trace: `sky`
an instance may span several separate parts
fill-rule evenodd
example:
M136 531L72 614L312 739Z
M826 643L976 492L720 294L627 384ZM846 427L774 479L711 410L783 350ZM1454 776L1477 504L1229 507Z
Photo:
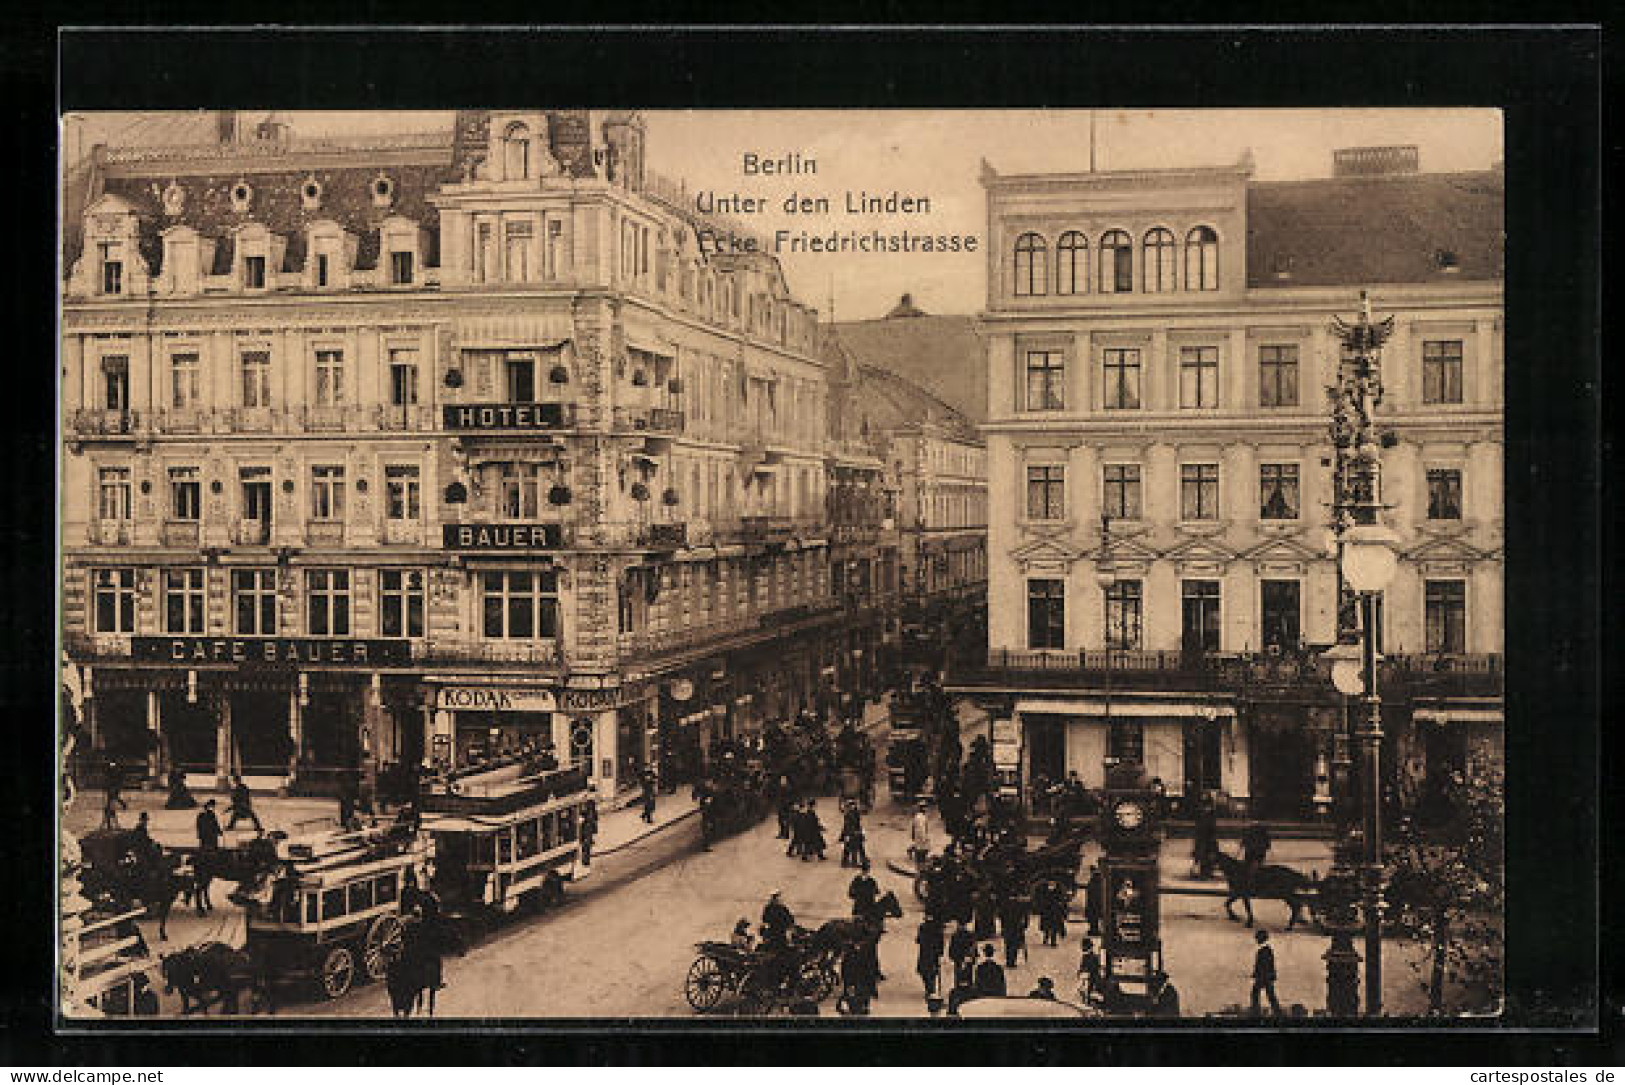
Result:
M982 237L986 211L978 174L984 159L1000 173L1089 170L1090 166L1090 110L896 110L669 111L645 111L648 170L685 183L689 192L760 197L768 206L760 213L733 216L769 236L780 228L821 234L856 229ZM1100 170L1233 164L1250 148L1259 181L1329 176L1334 148L1378 145L1417 145L1424 172L1485 169L1503 158L1501 115L1484 109L1140 110L1095 111L1095 166ZM787 278L797 298L842 321L881 317L905 291L927 313L974 314L985 301L985 251L972 253L828 254L779 252ZM279 115L305 136L431 131L450 126L450 113L287 113ZM843 206L846 192L922 197L929 200L929 213L848 215ZM743 170L747 152L771 159L795 153L818 163L816 176L747 176ZM785 214L779 205L790 195L827 197L832 205L828 215Z

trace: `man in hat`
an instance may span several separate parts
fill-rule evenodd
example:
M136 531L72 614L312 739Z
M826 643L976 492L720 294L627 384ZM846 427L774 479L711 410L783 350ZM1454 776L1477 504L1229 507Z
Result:
M216 800L209 798L196 818L196 829L199 848L192 864L193 872L193 902L199 914L206 914L213 908L208 891L217 862L217 858L222 831L215 809Z
M788 948L789 933L794 927L794 915L783 902L780 890L773 890L761 916L759 928L763 948L784 949Z
M929 816L926 802L919 802L911 823L910 854L917 865L922 864L929 855L931 849Z
M1055 993L1053 980L1048 976L1038 978L1036 987L1026 996L1030 999L1056 1001L1057 997Z

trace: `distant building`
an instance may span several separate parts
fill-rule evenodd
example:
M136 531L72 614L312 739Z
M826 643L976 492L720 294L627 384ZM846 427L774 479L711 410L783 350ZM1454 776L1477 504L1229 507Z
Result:
M1389 520L1402 536L1400 571L1381 603L1384 702L1393 766L1409 775L1499 753L1503 629L1503 176L1498 172L1422 174L1414 148L1339 152L1334 178L1260 183L1247 159L1232 167L982 177L988 204L988 302L979 324L986 340L990 510L989 654L958 669L953 683L1017 725L1026 780L1061 779L1072 769L1097 787L1109 762L1137 759L1177 797L1215 789L1260 815L1298 818L1325 805L1329 740L1340 706L1317 654L1335 640L1337 575L1328 549L1331 461L1325 388L1334 382L1340 347L1328 328L1333 317L1354 318L1365 288L1379 317L1393 315L1397 327L1383 354L1381 422L1396 442L1382 453Z

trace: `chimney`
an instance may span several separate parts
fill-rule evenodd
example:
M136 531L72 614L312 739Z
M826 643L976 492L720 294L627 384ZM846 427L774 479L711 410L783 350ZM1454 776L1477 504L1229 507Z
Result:
M897 304L887 315L887 319L903 317L920 317L926 315L924 311L914 306L911 293L904 293Z
M216 111L215 117L216 123L216 134L218 142L225 144L238 142L240 137L238 112L231 110Z
M1338 177L1413 174L1419 173L1419 148L1414 145L1347 148L1333 151L1333 176Z

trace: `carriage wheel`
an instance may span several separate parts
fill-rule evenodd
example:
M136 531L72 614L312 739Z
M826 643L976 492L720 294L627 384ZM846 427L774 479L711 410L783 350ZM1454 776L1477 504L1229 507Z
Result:
M719 963L713 957L701 956L693 962L686 977L684 991L687 1001L697 1013L709 1013L720 1002L728 987L728 981Z
M401 956L403 945L403 927L398 917L393 915L383 915L374 920L366 936L363 952L364 967L369 978L375 981L384 979L390 964Z
M816 1002L821 1002L833 994L839 984L837 969L837 962L833 955L825 955L805 963L799 978L798 989L802 996Z
M349 991L355 976L355 958L351 950L343 946L337 946L330 949L324 957L319 970L319 979L324 995L330 999L337 999Z

